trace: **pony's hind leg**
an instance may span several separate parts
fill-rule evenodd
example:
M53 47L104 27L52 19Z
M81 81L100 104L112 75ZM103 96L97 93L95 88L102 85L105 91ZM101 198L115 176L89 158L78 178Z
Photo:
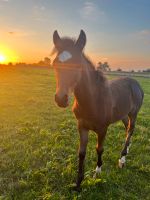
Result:
M126 161L126 156L129 152L130 142L132 135L134 131L135 126L136 116L133 117L129 116L127 121L127 118L122 120L125 126L126 130L126 138L124 147L122 151L121 152L121 156L119 160L119 167L122 168L123 168Z
M122 121L125 127L126 131L127 131L129 124L129 117L127 116L123 118Z

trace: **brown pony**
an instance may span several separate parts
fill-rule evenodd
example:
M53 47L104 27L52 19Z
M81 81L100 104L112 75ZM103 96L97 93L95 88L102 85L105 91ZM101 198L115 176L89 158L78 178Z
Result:
M88 133L90 129L97 133L97 144L96 148L98 157L97 165L95 175L101 172L102 161L101 157L103 152L103 143L106 135L107 129L110 124L122 119L122 121L126 129L126 138L124 147L121 153L121 156L119 160L119 167L122 168L125 163L125 158L129 150L130 139L133 133L138 112L142 104L143 100L144 94L139 84L136 80L127 77L109 81L105 77L102 72L97 71L89 59L82 53L86 43L86 36L83 30L81 30L78 40L74 40L70 38L60 38L56 30L53 35L53 40L57 54L57 55L53 63L56 75L57 87L55 97L56 104L61 107L67 107L69 103L68 98L69 92L73 92L75 98L73 107L73 111L78 121L78 128L80 136L79 155L79 160L77 184L76 188L79 189L84 176L84 162L88 140Z

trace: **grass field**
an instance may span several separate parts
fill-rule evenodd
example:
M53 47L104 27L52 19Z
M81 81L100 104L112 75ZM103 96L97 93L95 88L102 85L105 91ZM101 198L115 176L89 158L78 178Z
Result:
M70 190L70 185L75 182L77 165L77 152L79 140L76 125L75 117L71 111L71 107L64 110L57 107L54 102L55 84L54 74L52 70L44 69L25 68L17 69L9 68L11 69L0 69L0 200L4 199L27 200L41 199L45 200L52 199L61 200L65 199L100 200L150 200L150 79L142 78L138 79L144 90L145 94L144 103L138 117L135 133L132 140L132 146L127 157L127 163L124 169L118 169L117 163L125 138L124 128L121 122L110 126L105 143L105 150L103 156L104 163L102 169L102 175L96 180L91 179L96 165L97 158L95 149L96 141L96 135L91 131L87 152L85 171L85 179L82 185L82 192L78 193Z

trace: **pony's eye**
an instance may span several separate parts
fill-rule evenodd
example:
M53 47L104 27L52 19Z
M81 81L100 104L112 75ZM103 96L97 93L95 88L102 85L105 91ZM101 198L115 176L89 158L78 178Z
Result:
M63 51L58 57L59 61L64 62L70 59L71 57L72 59L72 54L71 53L67 51Z

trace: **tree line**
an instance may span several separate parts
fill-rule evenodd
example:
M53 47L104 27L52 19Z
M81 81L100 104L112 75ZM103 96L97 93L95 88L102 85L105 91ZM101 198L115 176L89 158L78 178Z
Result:
M14 64L10 62L11 63L5 64L0 64L0 68L2 66L6 67L5 66L11 67L9 66L15 66L22 67L26 66L43 67L52 67L52 63L50 58L48 57L43 57L45 58L39 61L40 62L30 64L23 62L19 62ZM98 61L96 68L96 69L104 72L108 72L113 71L108 63L109 62L103 62L105 63L99 62ZM150 68L143 70L138 70L139 74L141 72L150 72ZM120 68L119 68L116 70L114 71L120 72L124 71ZM133 70L133 69L129 71L131 72L136 72Z
M35 66L40 67L51 67L51 59L48 57L44 57L44 59L39 61L40 62L30 64L28 63L22 62L18 62L14 64L15 63L10 62L7 64L0 64L0 68L2 66L6 67L5 66L11 67L12 66L22 67L29 66L33 66L37 67Z

